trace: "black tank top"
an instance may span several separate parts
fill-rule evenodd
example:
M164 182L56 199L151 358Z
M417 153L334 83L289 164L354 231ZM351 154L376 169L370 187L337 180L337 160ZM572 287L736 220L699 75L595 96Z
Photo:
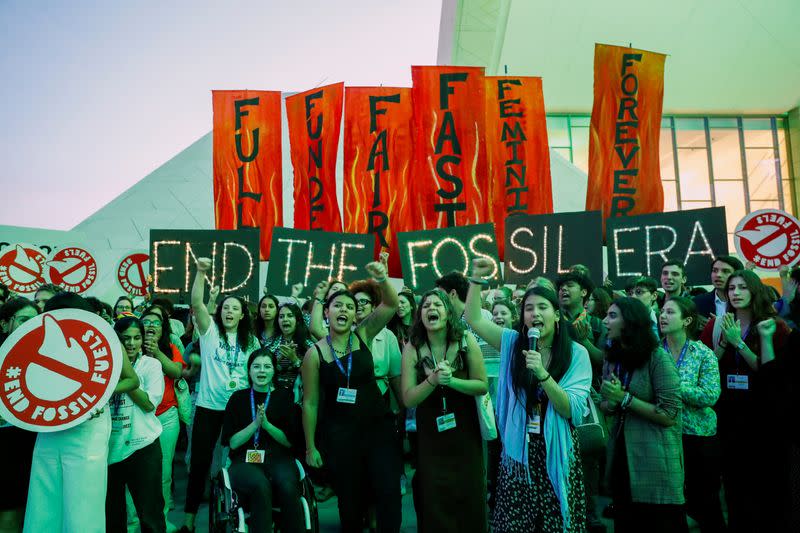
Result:
M339 388L348 386L348 380L335 361L327 362L323 357L319 346L315 344L320 362L320 391L324 405L324 415L320 421L323 425L330 424L340 424L367 425L372 423L375 418L388 414L388 407L382 397L375 378L373 356L358 333L354 332L355 337L358 341L358 347L352 351L352 369L349 382L349 387L356 390L356 402L352 404L336 402ZM346 373L348 366L348 355L338 358ZM332 351L333 357L337 355Z

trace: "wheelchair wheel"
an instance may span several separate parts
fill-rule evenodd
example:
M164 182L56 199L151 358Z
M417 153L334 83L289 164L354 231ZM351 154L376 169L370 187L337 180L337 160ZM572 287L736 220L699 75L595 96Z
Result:
M224 485L221 472L219 476L212 478L209 502L209 533L232 533L238 531L238 517L236 513L239 506L234 503L236 497L235 493L229 492Z
M303 486L302 492L303 502L307 518L306 529L307 533L319 533L319 520L317 503L313 485L308 477L305 477L302 482Z

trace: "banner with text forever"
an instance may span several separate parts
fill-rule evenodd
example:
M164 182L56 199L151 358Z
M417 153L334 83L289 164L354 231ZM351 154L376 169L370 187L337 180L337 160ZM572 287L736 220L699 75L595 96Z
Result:
M385 248L389 250L389 273L395 277L401 277L399 256L397 250L396 232L407 230L411 215L409 187L413 146L411 134L412 110L411 88L372 87L347 87L345 91L344 148L344 231L351 233L372 233L375 238L375 251Z
M591 119L586 210L602 210L603 219L659 212L663 211L663 190L660 175L659 144L664 86L664 73L665 55L647 51L608 45L596 44L594 63L594 100Z
M542 85L540 77L500 77L485 77L486 103L486 145L490 195L488 220L495 223L496 234L500 258L504 258L504 246L505 218L512 214L548 214L553 212L553 204L549 152Z
M286 98L286 104L292 165L294 169L294 225L296 229L311 230L342 231L342 226L336 191L335 171L342 114L344 83L340 82L303 92Z
M434 66L412 66L414 122L415 166L412 184L415 212L411 227L422 230L474 224L485 222L489 196L486 167L485 148L481 146L485 135L484 67Z
M213 174L215 227L223 231L247 227L260 228L260 258L265 261L269 258L272 228L283 224L282 180L281 111L281 93L277 91L224 91L214 90L212 94L213 116Z

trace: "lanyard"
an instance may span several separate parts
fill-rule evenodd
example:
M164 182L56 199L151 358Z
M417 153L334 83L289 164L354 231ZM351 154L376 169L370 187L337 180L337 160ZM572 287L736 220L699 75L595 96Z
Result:
M445 391L443 387L436 387L441 390L442 404L442 412L447 414L447 408ZM426 340L426 344L429 351L435 367L438 367L438 363L428 340ZM447 361L447 346L446 344L442 360Z
M226 365L228 368L230 374L234 368L238 366L239 355L241 350L237 341L233 347L225 344L226 354Z
M615 369L615 374L622 379L623 390L628 390L632 376L631 372L625 372L623 377L621 374L622 366L621 368L621 363L617 363Z
M349 334L346 351L348 352L348 366L346 372L333 347L331 336L327 334L327 342L330 348L335 362L338 367L347 380L347 388L350 389L350 378L352 370L352 333Z
M251 388L250 395L251 411L254 422L256 418L256 411L254 397L254 390L255 389ZM258 450L259 442L259 438L261 426L259 425L254 435L254 448ZM265 414L270 398L270 394L272 393L268 390L264 405Z
M687 338L682 348L677 361L676 362L676 367L681 369L689 344L689 339ZM663 346L665 350L671 354L666 337L663 342Z

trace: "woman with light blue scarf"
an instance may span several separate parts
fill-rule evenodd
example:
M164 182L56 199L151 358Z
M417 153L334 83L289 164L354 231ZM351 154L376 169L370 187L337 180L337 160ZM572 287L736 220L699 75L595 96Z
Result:
M567 320L560 313L556 294L551 290L538 286L528 290L522 299L520 313L520 324L516 330L505 329L481 317L480 290L491 270L491 262L477 258L473 263L473 271L464 314L466 320L476 333L501 352L496 408L498 432L502 445L501 463L496 484L495 506L491 518L492 531L498 533L584 531L586 515L583 478L577 436L573 423L583 418L591 383L592 373L588 351L570 339ZM528 330L538 328L539 336L536 350L529 350Z

